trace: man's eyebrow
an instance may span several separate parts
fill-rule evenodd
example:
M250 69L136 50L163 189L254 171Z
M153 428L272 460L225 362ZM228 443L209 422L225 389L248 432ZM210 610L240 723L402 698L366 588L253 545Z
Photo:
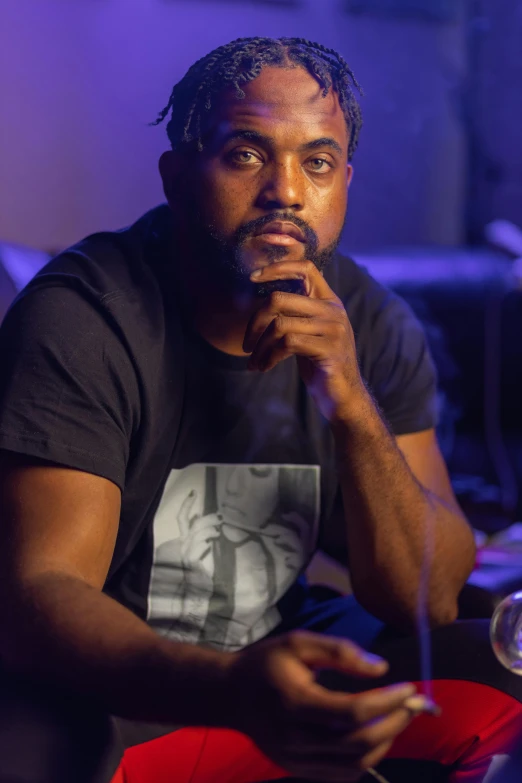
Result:
M244 129L235 129L226 134L225 135L221 142L223 146L231 140L242 139L258 143L272 148L276 145L272 138L257 131Z
M254 130L240 129L235 129L226 134L222 141L223 145L232 140L241 139L258 143L272 149L276 146L274 139L259 132ZM299 148L300 152L315 150L321 147L329 147L342 155L343 151L341 146L333 137L323 137L304 143Z
M337 141L331 137L323 137L306 143L301 145L300 150L303 151L314 150L321 147L328 147L335 150L340 154L344 153L341 146Z

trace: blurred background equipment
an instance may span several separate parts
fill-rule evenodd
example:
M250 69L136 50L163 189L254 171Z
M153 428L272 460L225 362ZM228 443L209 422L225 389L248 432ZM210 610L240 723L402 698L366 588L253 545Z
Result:
M29 248L0 242L0 323L3 318L9 306L16 295L36 273L50 258L50 254Z

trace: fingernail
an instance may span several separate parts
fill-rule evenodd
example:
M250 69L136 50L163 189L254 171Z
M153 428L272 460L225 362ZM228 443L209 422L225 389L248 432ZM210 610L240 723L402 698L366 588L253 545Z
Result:
M370 653L365 653L365 659L367 663L374 665L381 665L387 663L383 658L377 655Z
M395 686L398 693L404 698L415 696L417 693L417 689L413 683L400 683Z
M257 269L259 270L255 270L250 276L252 280L253 279L260 277L262 273L262 269Z

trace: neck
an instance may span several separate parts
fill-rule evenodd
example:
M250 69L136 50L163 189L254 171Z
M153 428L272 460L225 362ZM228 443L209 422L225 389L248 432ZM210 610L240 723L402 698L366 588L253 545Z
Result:
M180 281L183 292L183 300L190 303L190 308L186 308L185 315L193 327L205 340L216 348L231 355L240 356L248 355L243 350L243 343L246 330L251 317L263 303L248 290L238 291L231 290L225 281L209 273L208 266L202 264L190 254L182 253L184 262L180 271Z

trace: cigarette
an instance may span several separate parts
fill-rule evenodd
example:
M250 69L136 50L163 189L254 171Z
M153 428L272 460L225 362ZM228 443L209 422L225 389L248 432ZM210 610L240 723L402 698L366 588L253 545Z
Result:
M441 709L437 704L427 697L423 695L416 695L406 699L404 702L404 707L410 711L413 717L422 714L429 714L433 716L439 716L441 713Z

